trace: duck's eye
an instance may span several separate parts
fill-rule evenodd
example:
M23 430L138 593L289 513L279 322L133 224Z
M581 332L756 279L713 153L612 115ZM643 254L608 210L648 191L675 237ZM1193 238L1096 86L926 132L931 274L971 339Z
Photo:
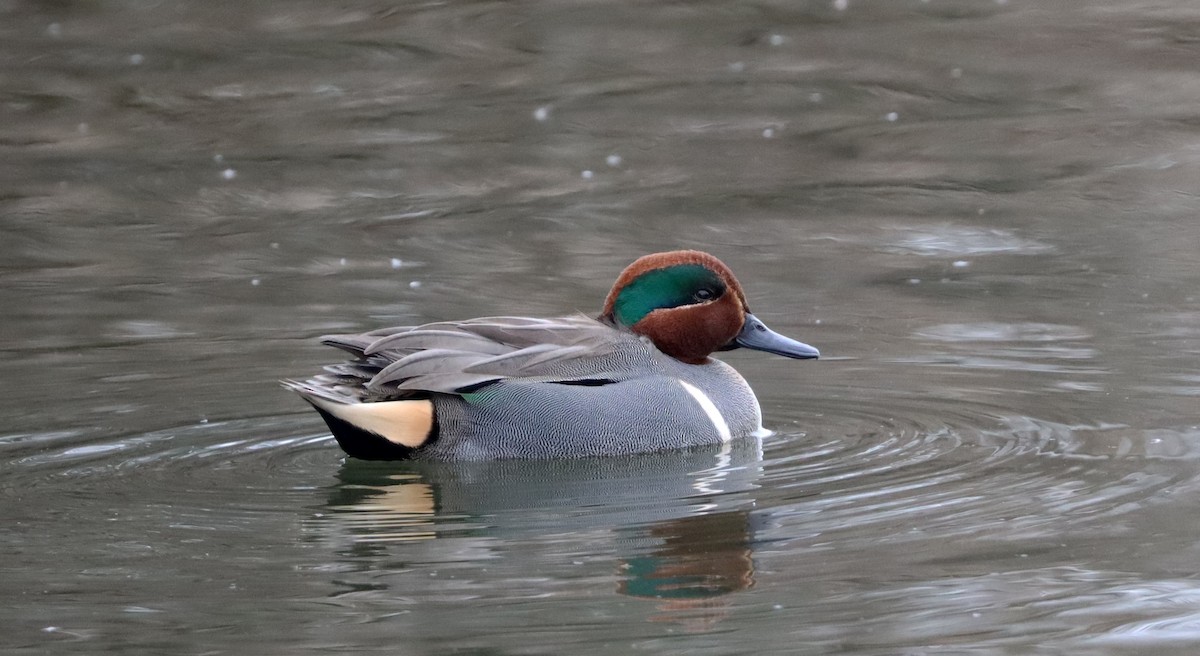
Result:
M705 301L712 300L716 296L715 292L711 289L707 288L701 288L695 292L694 297L697 301Z

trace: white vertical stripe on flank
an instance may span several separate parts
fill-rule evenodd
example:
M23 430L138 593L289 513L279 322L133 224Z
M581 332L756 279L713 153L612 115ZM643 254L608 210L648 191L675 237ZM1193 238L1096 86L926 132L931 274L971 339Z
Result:
M732 438L730 428L718 409L709 397L702 391L698 388L680 379L677 379L681 385L698 403L703 409L716 430L722 442L729 442Z

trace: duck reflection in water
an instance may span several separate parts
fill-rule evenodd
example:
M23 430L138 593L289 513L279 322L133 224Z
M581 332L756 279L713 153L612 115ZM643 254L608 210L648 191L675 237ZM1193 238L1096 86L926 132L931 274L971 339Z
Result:
M733 446L621 458L473 463L373 463L349 458L340 470L321 521L313 524L335 543L341 543L354 571L375 571L400 557L400 561L453 564L459 582L470 569L470 577L484 578L578 566L579 555L557 553L555 536L570 532L599 537L593 555L612 554L607 571L618 576L615 593L653 601L656 609L647 620L678 622L688 629L704 630L727 616L735 594L755 585L752 547L762 514L751 510L761 454L757 440ZM574 586L593 579L580 577L571 571ZM479 569L464 563L477 558ZM593 576L607 579L602 568ZM452 537L452 550L442 541ZM406 597L420 592L405 589Z
M627 557L623 562L623 579L619 588L620 594L657 600L659 613L650 617L650 621L677 621L694 630L705 630L729 615L730 595L754 586L754 565L752 556L751 513L744 509L682 518L649 525L633 531L633 539L654 539L660 544L643 555Z

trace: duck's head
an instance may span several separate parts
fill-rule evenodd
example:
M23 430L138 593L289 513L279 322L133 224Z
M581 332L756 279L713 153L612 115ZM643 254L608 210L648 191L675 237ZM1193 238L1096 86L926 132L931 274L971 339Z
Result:
M819 350L808 345L771 331L749 311L743 290L731 271L724 263L708 253L686 250L651 254L637 259L622 272L607 296L600 320L650 339L659 350L681 361L692 364L701 364L715 351L744 347L799 359L819 358Z

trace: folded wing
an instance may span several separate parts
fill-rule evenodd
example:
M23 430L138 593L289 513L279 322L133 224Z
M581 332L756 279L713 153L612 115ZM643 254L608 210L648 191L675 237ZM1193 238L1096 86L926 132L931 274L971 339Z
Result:
M611 378L611 358L620 340L634 338L589 318L581 316L552 319L513 317L490 317L458 322L441 322L412 327L391 328L359 334L325 336L322 342L353 354L353 361L325 368L327 373L308 382L313 385L339 388L339 393L351 393L361 401L402 398L423 392L462 393L505 378L583 384L606 382Z

